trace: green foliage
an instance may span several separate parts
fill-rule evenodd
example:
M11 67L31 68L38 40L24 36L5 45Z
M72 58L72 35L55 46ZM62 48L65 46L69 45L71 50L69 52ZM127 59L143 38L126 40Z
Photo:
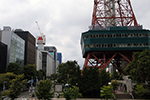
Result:
M38 77L38 80L42 80L44 76L45 78L46 76L46 75L45 71L41 70L39 70L36 72L36 76Z
M81 74L78 85L80 89L80 91L84 97L99 97L100 95L99 96L100 92L99 94L100 89L103 85L107 85L109 81L109 74L105 72L107 71L103 70L102 69L101 73L99 73L99 69L96 67L92 68L94 67L90 67L89 69L86 68L86 66L82 72L82 76Z
M79 64L78 66L77 61L68 61L65 63L59 64L58 68L57 69L58 77L57 78L57 82L60 83L64 83L65 84L69 82L69 84L73 85L77 85L75 84L78 83L78 78L80 75L81 74Z
M36 69L36 65L32 64L27 64L29 65L25 65L23 68L23 72L26 80L27 78L29 80L33 77L34 80L36 77L36 71L37 73Z
M142 52L134 52L134 60L132 60L132 62L126 67L125 71L129 73L127 74L130 74L132 79L136 81L138 82L136 83L141 83L147 81L147 82L149 85L150 87L150 52L149 50L145 50Z
M141 97L146 93L146 89L142 86L144 85L136 85L135 89L135 93L139 96Z
M56 80L57 78L57 73L53 73L55 74L52 74L50 78L53 80Z
M115 80L113 79L120 80L124 80L122 78L122 74L121 76L120 72L113 71L115 72L109 75L112 75L110 76L111 80Z
M36 94L36 95L38 99L43 99L46 100L44 99L49 100L51 97L52 99L52 97L54 93L55 92L51 92L52 82L51 84L50 79L45 79L47 80L40 81L37 85L36 91L37 89Z
M82 73L84 75L81 75L79 83L80 92L84 95L82 96L88 97L86 96L91 97L96 97L94 96L98 97L99 96L99 92L101 84L100 85L101 79L99 74L99 70L95 67L93 67L95 68L91 67L88 69L85 67Z
M100 79L101 83L100 81L101 87L104 85L107 85L110 80L109 72L108 74L106 71L107 70L102 70L100 74L99 73Z
M66 91L62 94L66 99L67 100L75 99L83 96L81 95L83 94L79 93L79 88L75 86L73 86L68 89L66 90L68 91Z
M13 100L19 96L21 92L21 89L24 88L24 84L28 81L27 80L23 80L24 78L24 74L20 75L16 75L14 80L13 78L10 82L11 85L10 86L9 90L7 90L6 89L5 94L11 98Z
M116 81L112 81L111 84L113 88L114 92L116 90L119 85L119 83L115 80Z
M6 72L11 72L17 75L23 74L23 69L20 65L19 63L9 63L9 64L6 69Z
M113 87L112 86L108 86L104 85L101 89L101 97L103 97L107 100L109 99L107 98L113 98L114 97L113 92Z
M0 86L4 85L2 84L5 84L5 87L8 88L9 86L10 81L15 78L15 74L9 72L1 74L0 75ZM2 87L1 87L0 88L1 91L2 89ZM5 82L6 83L4 83L4 82Z

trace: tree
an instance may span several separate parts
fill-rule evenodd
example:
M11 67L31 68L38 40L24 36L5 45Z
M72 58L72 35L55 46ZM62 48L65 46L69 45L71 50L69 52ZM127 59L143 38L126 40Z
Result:
M62 94L66 99L67 100L75 99L83 96L81 95L83 94L79 93L79 88L75 86L70 87L69 89L66 89L68 90L62 93L64 94Z
M119 84L116 80L111 82L111 86L112 86L114 91L116 90L119 85ZM116 92L114 92L114 93L115 93Z
M68 61L65 63L59 64L57 71L58 75L57 80L58 83L64 83L65 84L69 82L69 84L73 85L77 85L75 84L78 83L78 76L80 76L80 68L78 64L77 65L77 61Z
M0 91L2 91L2 87L3 87L3 85L5 85L6 89L9 87L9 84L11 80L15 78L15 74L8 72L7 73L0 74ZM3 95L1 94L1 95ZM1 96L0 97L1 98Z
M10 82L11 85L10 86L9 90L7 90L6 89L5 94L11 98L13 100L19 96L21 92L21 89L24 88L24 84L28 81L27 80L23 80L24 78L24 74L20 75L16 75L15 79L12 79Z
M139 95L137 96L141 97L146 93L146 89L142 86L144 85L136 85L135 90L136 95Z
M36 65L32 64L27 64L29 65L25 65L23 68L23 72L25 77L25 79L31 80L32 78L35 79L36 77L36 71L37 73L36 69Z
M121 73L119 72L114 71L111 75L110 73L111 77L110 75L111 80L115 79L116 80L123 80L122 77Z
M52 74L50 78L53 80L56 80L57 78L57 73L53 73L55 74Z
M9 64L6 69L6 72L11 72L17 75L23 74L23 69L20 65L19 63L9 63Z
M113 93L112 89L113 91L113 87L112 86L108 86L104 85L101 89L102 89L101 92L101 97L103 97L107 100L109 99L107 98L113 98L114 97Z
M100 72L102 73L100 73L98 68L96 67L92 68L94 67L90 67L88 70L86 66L82 72L82 75L80 75L79 82L78 86L79 86L80 91L84 97L99 97L100 92L99 92L101 87L106 84L107 86L109 79L109 74L105 72L107 71L104 70Z
M45 71L41 70L39 70L36 72L36 76L38 77L38 80L42 80L44 76L45 78L46 76L46 75Z
M101 87L104 85L107 85L110 80L109 72L108 74L106 71L107 70L102 70L100 74L99 73L100 77L100 79L101 83L100 81Z
M149 50L145 50L142 52L134 52L134 60L132 60L132 62L126 67L125 71L130 75L132 79L136 81L137 83L141 83L146 81L148 84L150 88L150 52Z
M36 92L35 92L38 99L40 99L49 100L51 97L52 99L52 97L54 93L55 92L51 92L52 83L50 79L45 79L47 80L41 80L37 85L36 91L37 90Z
M82 93L84 97L99 97L100 86L100 82L101 80L100 79L99 72L98 68L94 67L95 68L91 67L88 69L85 67L83 71L82 72L82 73L79 83L80 92Z

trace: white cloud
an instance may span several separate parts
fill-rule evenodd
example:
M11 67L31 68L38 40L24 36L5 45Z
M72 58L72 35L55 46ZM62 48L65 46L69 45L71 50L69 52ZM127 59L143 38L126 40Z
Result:
M91 25L92 16L93 10L93 2L94 0L45 0L0 0L0 27L2 27L6 25L8 25L15 29L20 28L24 30L29 31L36 37L36 36L40 35L39 31L35 22L36 21L38 21L42 34L43 32L46 36L46 45L55 46L57 47L58 52L62 52L64 62L68 60L77 60L82 68L84 61L83 57L82 59L82 54L80 46L80 41L81 33L87 31L89 26ZM150 1L148 0L131 0L133 7L137 20L140 24L143 24L144 28L148 28L150 25L149 21L150 11L149 12L150 7L150 5L149 7Z

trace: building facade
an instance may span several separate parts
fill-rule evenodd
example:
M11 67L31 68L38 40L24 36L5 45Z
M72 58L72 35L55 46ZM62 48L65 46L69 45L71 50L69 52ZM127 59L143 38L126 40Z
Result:
M58 72L57 71L57 50L55 46L44 46L44 50L49 52L54 58L54 73Z
M54 60L52 56L53 55L49 55L51 54L47 51L43 50L41 50L42 56L42 70L46 72L46 76L48 77L52 76L50 75L55 73L54 66Z
M57 53L57 59L61 65L62 62L62 53Z
M2 34L2 30L0 28L0 41L1 43Z
M35 56L36 58L36 50L35 41L36 41L34 36L29 32L28 31L24 31L21 29L17 29L16 28L15 33L23 39L25 40L25 52L24 61L24 65L31 64L35 64L36 62L35 63L36 59Z
M20 63L23 68L24 65L24 55L25 41L17 35L16 34L12 32L11 37L10 50L9 63L12 62Z
M42 52L40 50L36 50L36 62L37 70L42 70Z
M1 42L0 43L0 73L4 73L6 68L7 58L7 45Z
M11 27L7 26L5 26L2 31L1 40L3 43L7 45L7 62L6 66L7 65L11 62L16 63L20 63L21 66L25 65L24 64L24 51L25 41L17 35L14 33L15 32L11 30Z

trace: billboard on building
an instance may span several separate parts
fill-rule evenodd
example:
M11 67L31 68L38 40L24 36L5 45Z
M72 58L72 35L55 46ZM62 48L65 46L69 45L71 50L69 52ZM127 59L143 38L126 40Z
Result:
M37 44L45 44L46 40L45 36L37 36L36 38Z

